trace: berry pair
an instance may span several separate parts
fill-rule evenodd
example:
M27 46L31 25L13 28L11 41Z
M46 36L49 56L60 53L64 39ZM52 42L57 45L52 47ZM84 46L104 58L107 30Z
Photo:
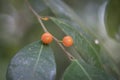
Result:
M45 44L49 44L53 41L53 37L49 32L45 32L47 33L42 34L41 39L41 41ZM63 45L67 47L69 47L73 45L73 40L71 36L65 36L62 41Z

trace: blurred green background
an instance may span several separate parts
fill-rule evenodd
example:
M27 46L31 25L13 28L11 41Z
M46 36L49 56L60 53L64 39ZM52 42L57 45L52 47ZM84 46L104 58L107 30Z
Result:
M73 25L75 25L74 21L79 24L86 26L87 27L82 27L86 30L90 31L92 35L97 35L98 38L103 41L104 46L110 53L110 54L119 66L120 62L120 58L119 60L120 54L120 8L120 0L29 0L34 9L42 16L56 16L65 19L65 21L70 23ZM24 0L0 0L0 80L5 80L5 79L7 68L11 59L17 51L26 45L34 41L39 39L41 34L43 31L41 27L36 18L28 8ZM54 27L51 27L54 25L50 22L46 23L46 24L51 32ZM53 32L57 33L59 30L57 27L55 32L54 30ZM63 36L64 34L61 33L60 35L59 33L55 35ZM54 50L57 51L57 49Z

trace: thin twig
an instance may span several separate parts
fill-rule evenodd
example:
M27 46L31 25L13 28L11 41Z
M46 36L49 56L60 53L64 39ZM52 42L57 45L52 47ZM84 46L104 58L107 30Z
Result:
M34 10L33 9L29 3L28 0L25 0L28 5L29 8L37 18L42 27L44 31L44 32L48 32L48 31L43 23L41 19L42 18L39 14L38 16L38 13ZM68 59L72 61L74 58L71 54L67 51L66 50L64 47L57 38L53 36L54 39L61 48L65 53L68 58Z
M28 5L29 8L37 18L42 27L44 31L44 32L48 32L48 31L45 27L41 19L42 17L39 15L38 14L31 6L28 1L29 0L25 0Z

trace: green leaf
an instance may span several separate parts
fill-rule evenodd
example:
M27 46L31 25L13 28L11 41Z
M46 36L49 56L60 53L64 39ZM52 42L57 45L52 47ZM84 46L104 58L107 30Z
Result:
M90 65L94 65L100 68L102 68L102 61L101 61L99 53L100 53L100 46L94 42L96 40L89 35L83 32L83 30L79 31L77 30L73 27L72 26L65 23L58 19L51 17L50 19L57 25L58 25L59 28L60 26L61 31L62 29L65 34L66 32L66 35L69 35L73 37L74 42L74 46L73 47L80 55L86 62L92 64Z
M63 76L63 80L116 80L112 77L107 75L105 72L100 70L96 68L86 64L80 63L76 60L73 60L70 65L65 71L64 75Z
M50 45L43 45L40 41L36 41L38 42L35 42L25 47L18 52L12 59L8 68L7 75L7 80L53 80L55 79L56 71L56 65L54 59L53 52L49 46Z
M93 35L95 35L99 37L100 39L102 34L103 36L103 34L106 35L105 32L103 25L103 23L102 23L104 20L104 12L106 4L109 0L71 0L73 1L65 0L43 0L46 4L57 17L62 18L66 21L70 23L71 25L75 25L76 27L80 27L76 25L80 25L81 28L85 30L90 32ZM102 28L102 33L100 33L101 31Z
M120 41L120 0L110 0L106 8L105 16L105 20L106 26L105 26L109 35L113 38Z

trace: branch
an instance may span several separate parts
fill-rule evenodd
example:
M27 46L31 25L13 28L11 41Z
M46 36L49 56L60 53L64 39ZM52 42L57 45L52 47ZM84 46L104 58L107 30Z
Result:
M44 31L44 32L48 32L48 31L43 23L41 19L42 19L42 17L38 15L38 14L31 6L28 1L29 0L25 0L29 8L37 18L42 27ZM54 39L61 48L65 53L68 58L68 59L72 61L74 58L68 51L66 51L64 47L57 38L53 36Z

